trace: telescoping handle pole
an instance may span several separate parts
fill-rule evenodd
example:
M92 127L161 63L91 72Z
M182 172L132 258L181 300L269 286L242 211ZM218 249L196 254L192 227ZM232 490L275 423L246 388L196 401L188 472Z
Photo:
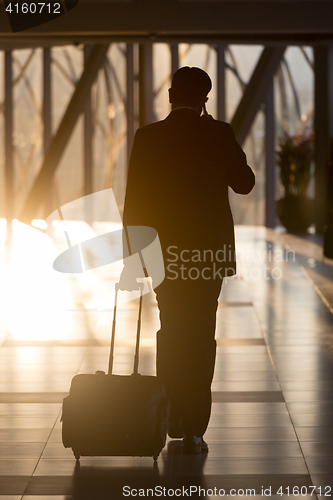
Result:
M111 343L110 354L109 359L108 374L112 374L113 365L114 351L115 334L116 322L117 300L118 296L119 284L118 282L115 286L115 298L114 309L112 326L111 339Z
M134 362L133 373L136 374L138 373L139 355L140 334L141 328L141 322L142 302L142 298L143 286L144 285L140 284L140 292L139 307L137 323L137 329L136 342L135 351Z
M139 307L137 325L136 344L135 349L134 364L134 368L133 373L138 374L139 354L140 334L141 328L142 299L144 286L143 283L137 283L138 287L140 291ZM108 373L110 376L112 373L113 367L114 349L115 339L116 321L117 303L119 287L119 283L116 283L115 288L115 299L113 319L112 325L111 338L111 344L109 360Z

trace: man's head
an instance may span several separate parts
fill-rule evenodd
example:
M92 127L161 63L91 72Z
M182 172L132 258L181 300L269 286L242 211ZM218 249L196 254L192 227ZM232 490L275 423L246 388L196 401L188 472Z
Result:
M194 67L186 67L181 68L174 73L172 80L171 88L169 90L169 100L173 107L173 108L182 106L191 107L201 111L201 109L208 99L207 95L210 91L212 87L212 83L208 74L200 68Z

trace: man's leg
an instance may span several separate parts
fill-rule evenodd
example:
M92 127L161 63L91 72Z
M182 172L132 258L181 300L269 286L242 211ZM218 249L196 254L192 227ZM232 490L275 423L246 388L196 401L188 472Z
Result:
M171 418L182 420L184 433L202 437L206 429L209 421L211 409L211 384L213 377L216 351L215 332L217 304L222 282L218 280L204 281L190 281L174 282L165 280L156 290L160 312L161 328L157 335L157 373L164 381L171 403Z

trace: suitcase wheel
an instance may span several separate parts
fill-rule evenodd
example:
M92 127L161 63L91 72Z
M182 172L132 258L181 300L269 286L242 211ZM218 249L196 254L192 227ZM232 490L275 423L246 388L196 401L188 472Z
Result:
M159 454L160 453L155 453L153 456L154 461L156 462L158 458Z
M74 450L73 451L74 455L76 459L76 461L79 461L80 459L80 454Z

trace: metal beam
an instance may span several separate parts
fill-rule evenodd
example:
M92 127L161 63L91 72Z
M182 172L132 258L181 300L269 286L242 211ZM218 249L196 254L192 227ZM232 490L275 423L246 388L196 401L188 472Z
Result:
M55 172L64 151L68 143L78 118L83 111L92 85L96 78L99 70L104 63L108 49L108 45L95 45L92 50L86 65L69 104L62 119L59 127L50 145L39 172L20 215L20 220L27 223L31 223L45 195L46 184Z
M282 34L287 36L296 35L314 35L332 33L333 5L332 0L297 0L269 1L261 0L251 1L247 0L227 1L184 1L180 2L167 0L126 1L80 0L77 6L64 15L38 26L29 29L29 36L42 33L51 36L58 33L84 35L90 34L94 37L97 33L126 35L131 34L146 35L152 37L162 34L167 35L171 33L191 35L195 33L238 34L259 35L264 34L277 35ZM11 28L9 24L4 2L0 2L0 33L11 33ZM22 32L14 35L19 37Z
M91 89L90 89L85 103L84 114L83 137L84 172L84 196L86 196L93 193L93 133L94 131L93 126L92 103ZM91 225L93 221L93 214L91 208L91 204L86 197L84 206L85 214L85 221ZM85 45L83 51L84 67L86 67L92 48L93 47Z
M51 77L51 49L46 47L43 51L43 108L42 112L43 118L43 152L45 156L51 142L52 130L52 100ZM52 176L46 186L47 194L45 197L45 202L44 206L45 218L52 212Z
M155 121L153 106L154 95L153 88L153 49L152 44L140 44L139 49L139 122L140 128Z
M179 66L179 48L178 44L170 44L171 58L171 75L172 75L178 70Z
M126 49L126 107L127 129L127 166L128 166L133 143L134 137L135 128L134 93L134 51L133 44L127 44Z
M51 49L46 47L43 51L43 144L44 156L51 142L52 130L52 110L51 106L52 100L51 77Z
M11 223L14 216L15 199L14 198L14 169L13 146L13 98L12 67L12 51L5 51L5 66L4 70L5 78L5 198L6 202L5 207L5 217L7 220L7 234L10 238L11 230Z
M326 167L330 149L330 142L333 137L333 46L319 47L314 49L315 69L315 112L314 121L315 143L315 215L316 231L322 234L326 220Z
M84 194L85 196L93 193L93 148L92 143L93 135L92 112L92 107L91 90L90 90L86 99L84 111ZM84 58L84 66L86 67L89 57L91 50L91 46L84 46L83 56Z
M265 106L265 170L266 174L265 185L265 225L269 228L275 228L276 223L275 216L276 212L275 203L275 130L274 107L274 91L273 78L266 97Z
M225 71L225 45L218 45L217 48L217 112L218 120L225 121L226 119L226 94Z
M277 70L286 47L281 48L264 48L254 71L231 121L238 143L243 144L261 104L265 100L274 75Z
M266 33L268 34L249 33L239 34L235 33L210 31L204 34L200 32L196 33L189 33L185 32L164 34L165 33L156 34L144 33L140 35L136 33L130 34L126 33L120 34L110 32L109 34L101 33L96 31L94 34L85 33L77 34L48 33L32 34L27 37L26 34L18 36L6 33L0 33L0 50L17 50L30 48L51 47L79 44L104 44L127 43L131 44L140 43L154 43L177 44L185 43L188 44L202 44L217 45L222 43L227 46L232 44L245 45L260 45L273 47L293 45L298 46L321 46L333 43L333 33L319 34L314 33L304 34L298 34L292 33L286 34Z

